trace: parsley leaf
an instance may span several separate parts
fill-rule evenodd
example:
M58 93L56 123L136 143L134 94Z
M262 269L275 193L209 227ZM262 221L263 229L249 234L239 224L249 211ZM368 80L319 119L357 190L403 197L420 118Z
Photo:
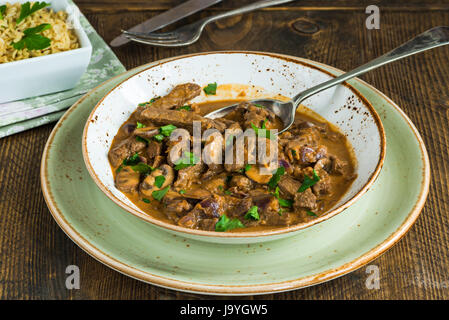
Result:
M280 206L283 207L292 207L293 205L293 201L286 199L284 199L280 198L279 191L279 187L276 187L276 189L274 193L271 194L278 200Z
M144 128L147 127L143 124L139 122L136 122L136 129Z
M317 217L317 216L314 212L310 211L306 211L307 215Z
M51 28L51 24L42 24L36 27L24 30L24 35L21 40L15 43L12 43L12 45L15 49L20 50L24 49L25 47L30 50L41 50L49 47L51 43L50 39L40 34L39 33Z
M314 185L318 182L320 181L320 177L317 174L315 170L313 170L313 176L311 179L308 175L304 175L304 180L301 186L298 190L297 192L303 192Z
M185 190L181 190L178 192L182 195L186 193L186 191Z
M204 89L203 89L207 96L208 95L216 95L217 84L216 82L208 84Z
M278 184L280 180L281 176L285 174L285 168L281 166L277 170L272 176L268 183L268 185L270 188L270 189L274 190Z
M275 137L271 135L271 131L266 129L265 123L266 125L267 120L264 120L263 125L262 123L262 128L260 128L256 127L252 122L251 125L252 129L255 131L256 135L263 138L272 139Z
M153 137L156 141L161 142L162 142L165 137L161 134L157 134L159 135L156 135Z
M170 124L170 125L163 126L159 128L160 133L165 136L168 137L169 137L174 130L178 128L177 127L173 125Z
M186 105L182 106L176 109L179 110L185 110L189 111L192 110L191 106L189 105Z
M198 161L193 153L189 152L185 152L184 155L184 157L178 160L174 168L176 170L180 170L190 166L192 166L199 162Z
M262 105L258 104L254 104L256 107L265 109L266 107Z
M258 211L258 207L256 206L252 206L249 210L245 215L244 218L248 220L252 219L256 220L260 220L260 217Z
M150 203L152 201L148 200L150 199L144 198L141 200L146 203Z
M42 2L36 2L31 6L31 2L26 2L21 5L21 9L19 18L16 21L17 25L18 24L26 18L35 12L48 6L50 6L50 3Z
M226 232L226 231L238 228L243 228L245 227L241 221L235 218L231 220L224 214L223 214L218 221L215 226L215 231L218 232Z
M5 14L7 6L6 8L6 5L2 5L1 7L0 5L0 20L3 20L4 18L3 14L4 15Z
M250 170L252 166L250 164L246 164L244 168L245 173L246 172Z
M161 175L156 177L155 178L155 184L154 184L156 187L161 188L164 183L166 179L165 176Z
M146 174L155 169L152 167L142 162L141 162L136 165L131 166L131 167L133 171L141 173Z
M137 105L140 107L147 107L152 105L150 104L152 104L161 97L154 97L156 98L152 98L150 101L146 102L144 102Z
M167 187L161 190L153 191L152 194L153 198L156 200L160 201L166 194L170 188L170 186L167 186Z
M121 171L124 166L133 166L137 165L140 161L140 158L137 152L134 155L124 159L122 162L122 164L117 168L116 173L118 173Z
M139 154L136 152L135 154L129 157L124 159L122 163L124 165L135 165L139 163L140 161Z

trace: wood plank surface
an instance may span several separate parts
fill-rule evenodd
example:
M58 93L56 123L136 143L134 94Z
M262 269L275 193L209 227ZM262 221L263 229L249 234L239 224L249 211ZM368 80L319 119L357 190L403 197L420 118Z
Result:
M432 181L429 197L420 218L405 237L388 252L371 263L378 266L380 271L380 290L368 290L365 285L366 268L362 268L348 275L320 285L290 292L256 297L270 299L449 299L449 293L449 154L449 47L443 47L391 64L361 77L389 96L403 109L416 125L426 144L430 156ZM156 60L188 53L230 49L268 51L303 57L348 70L381 54L421 32L434 26L449 25L449 4L447 0L409 1L306 0L219 21L208 26L200 40L192 46L173 49L149 47L133 43L113 50L128 69ZM0 140L0 299L190 299L221 298L181 293L149 285L127 277L106 267L92 258L76 246L54 222L45 204L40 187L39 168L44 145L54 125L54 123ZM93 1L79 0L75 1L101 36L108 42L116 36L121 28L126 29L181 2L177 0L143 1L99 0ZM73 263L81 267L81 290L66 290L65 285L65 267ZM381 30L366 30L365 25L365 6L377 4L381 10ZM189 18L180 24L253 1L227 0L219 5Z

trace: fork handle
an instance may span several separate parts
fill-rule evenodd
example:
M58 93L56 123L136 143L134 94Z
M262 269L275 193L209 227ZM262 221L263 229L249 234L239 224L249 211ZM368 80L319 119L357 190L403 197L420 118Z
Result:
M439 26L431 29L413 38L407 42L387 53L367 63L337 77L328 81L310 88L302 92L292 99L296 108L300 102L313 95L352 78L394 61L437 47L449 44L449 26Z
M290 2L294 1L296 0L261 0L242 7L237 9L231 10L214 16L208 17L203 20L203 26L211 22L224 18L245 13L259 9L267 7L273 6Z

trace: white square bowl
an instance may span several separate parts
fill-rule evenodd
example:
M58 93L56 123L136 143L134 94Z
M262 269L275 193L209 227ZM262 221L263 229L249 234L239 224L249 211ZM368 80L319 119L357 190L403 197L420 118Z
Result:
M70 89L76 86L76 85L86 70L91 58L92 48L91 44L79 21L79 10L74 4L70 3L66 0L46 0L54 11L66 11L75 28L74 30L80 42L80 48L63 52L11 62L0 64L0 103L8 102ZM12 0L0 0L0 5L9 3L18 2L23 3L27 0L20 0L16 1Z

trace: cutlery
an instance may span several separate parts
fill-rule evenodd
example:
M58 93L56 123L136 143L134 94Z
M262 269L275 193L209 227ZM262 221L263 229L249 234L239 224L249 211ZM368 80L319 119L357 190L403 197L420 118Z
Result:
M294 121L297 108L302 101L317 93L342 83L352 78L394 61L437 47L449 44L449 26L440 26L429 30L419 35L400 46L385 54L361 66L328 81L310 88L298 94L290 102L283 102L272 99L264 99L252 100L251 102L261 105L270 110L280 117L284 124L284 127L278 134L283 132L290 128ZM222 117L237 107L238 103L217 110L206 115L205 117L214 119Z
M144 22L137 25L130 29L129 31L134 32L149 32L157 30L193 14L208 7L218 3L223 0L191 0L183 3L156 16L149 19ZM126 38L122 33L121 35L112 40L110 44L111 46L116 47L123 45L129 42L130 40Z
M148 44L155 46L174 47L187 46L197 41L200 37L202 32L207 24L222 18L228 17L245 13L259 9L294 1L295 0L262 0L240 8L202 19L194 23L181 27L175 31L162 33L147 33L139 32L136 30L124 31L123 35L130 40L141 43Z

